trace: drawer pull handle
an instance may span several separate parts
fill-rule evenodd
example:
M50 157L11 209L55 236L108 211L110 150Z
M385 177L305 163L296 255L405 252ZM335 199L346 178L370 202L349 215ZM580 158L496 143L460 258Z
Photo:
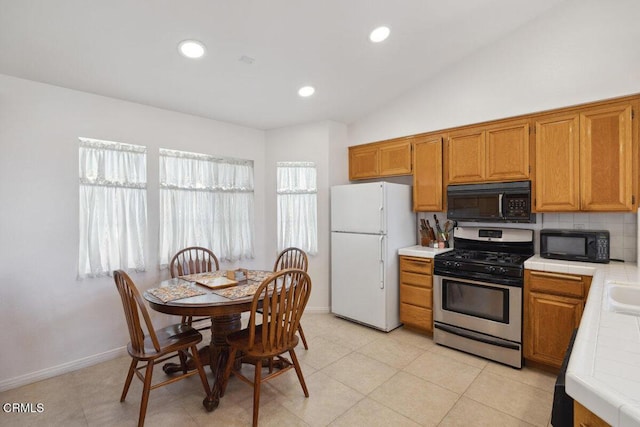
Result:
M544 277L565 280L581 282L582 281L582 277L578 276L569 275L554 273L542 272L538 272L532 271L531 274L533 276Z

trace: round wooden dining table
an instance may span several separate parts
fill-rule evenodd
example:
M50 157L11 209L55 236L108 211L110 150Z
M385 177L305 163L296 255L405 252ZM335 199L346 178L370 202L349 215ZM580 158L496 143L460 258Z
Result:
M169 279L159 283L156 289L169 288L189 285L203 294L170 301L164 301L149 290L144 293L144 297L152 309L162 313L179 316L211 317L211 344L199 350L199 354L203 364L208 362L214 375L211 396L204 400L203 404L208 411L213 411L219 403L224 374L224 370L229 356L229 347L226 341L226 335L241 329L241 313L250 310L254 294L242 295L245 291L249 291L254 288L273 273L272 271L254 270L247 270L247 280L238 284L235 288L212 289L192 281L179 278ZM165 372L169 373L183 369L177 364L168 364L165 368ZM240 294L227 297L222 295L230 294L236 291ZM222 276L226 273L222 271L218 274Z

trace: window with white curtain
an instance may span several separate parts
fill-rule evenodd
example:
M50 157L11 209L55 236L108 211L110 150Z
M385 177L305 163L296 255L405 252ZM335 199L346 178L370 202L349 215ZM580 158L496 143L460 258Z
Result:
M208 155L164 149L160 149L160 230L159 253L161 267L165 267L178 250L191 246L201 246L211 249L220 260L232 261L254 257L254 180L253 161L236 159L223 159Z
M121 143L84 138L80 138L79 151L79 253L78 278L112 275L113 270L119 269L145 271L145 247L147 235L146 164L146 147Z
M277 242L279 251L289 247L297 247L312 255L317 254L317 176L315 164L311 162L277 162L277 231L278 235Z

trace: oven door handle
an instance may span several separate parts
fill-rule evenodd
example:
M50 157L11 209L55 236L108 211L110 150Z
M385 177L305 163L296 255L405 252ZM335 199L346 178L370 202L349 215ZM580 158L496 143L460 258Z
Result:
M501 193L499 195L499 218L503 218L503 199L504 195L505 194Z
M489 338L483 335L455 327L438 323L434 323L434 328L462 337L492 345L510 349L519 350L520 346L512 342L497 338Z

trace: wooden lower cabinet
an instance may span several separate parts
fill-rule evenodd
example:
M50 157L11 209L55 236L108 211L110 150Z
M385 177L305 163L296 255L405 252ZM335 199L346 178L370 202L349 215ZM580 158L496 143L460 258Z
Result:
M424 258L404 256L400 256L400 320L405 326L425 332L433 333L432 293L433 279L432 273L433 269L433 260L429 258Z
M610 425L576 401L574 401L574 427L610 427Z
M524 299L524 332L523 342L525 359L555 368L560 368L573 331L578 328L591 281L591 277L587 276L553 273L531 270L525 270Z

